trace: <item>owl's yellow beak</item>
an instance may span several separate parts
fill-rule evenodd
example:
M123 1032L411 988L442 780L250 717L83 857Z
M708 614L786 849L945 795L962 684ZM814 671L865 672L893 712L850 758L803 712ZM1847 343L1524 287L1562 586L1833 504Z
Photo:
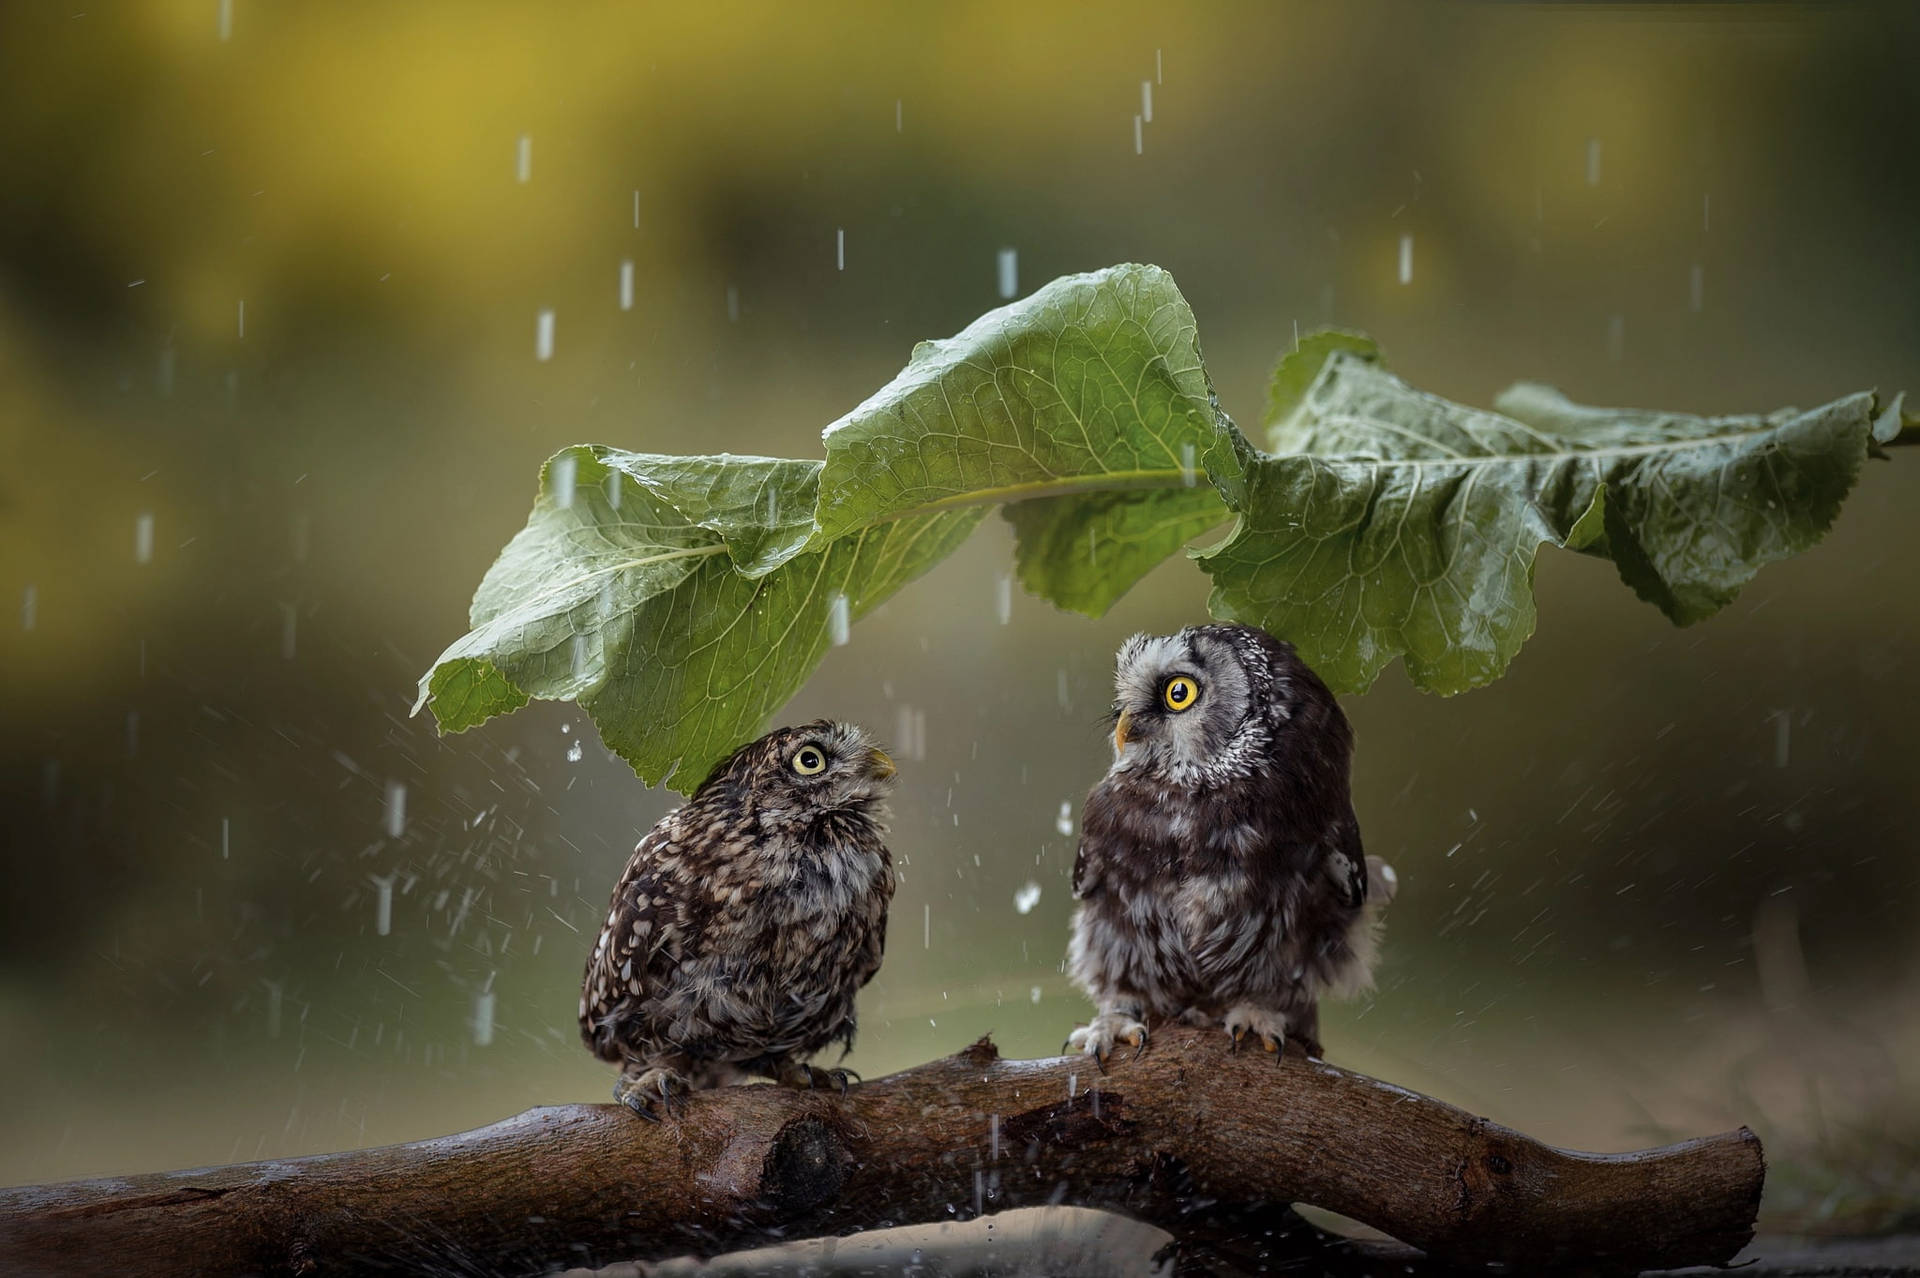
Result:
M1131 739L1131 717L1129 712L1122 711L1117 720L1113 739L1116 754L1122 752Z
M893 778L896 774L896 767L890 756L878 747L871 749L869 755L869 771L874 780L885 780Z

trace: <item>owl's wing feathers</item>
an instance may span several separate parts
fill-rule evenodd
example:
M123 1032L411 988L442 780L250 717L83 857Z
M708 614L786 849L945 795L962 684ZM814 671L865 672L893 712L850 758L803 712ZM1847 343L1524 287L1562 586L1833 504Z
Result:
M664 916L660 904L665 897L660 877L661 861L673 856L674 846L670 823L664 822L648 833L631 856L613 899L615 903L588 963L580 1015L582 1036L595 1053L612 1060L618 1056L611 1022L616 1012L646 1002L658 984L660 961L672 958L665 951L675 926L673 918Z
M1324 868L1344 902L1351 909L1359 909L1366 901L1368 889L1368 868L1357 821L1350 812L1346 816L1336 821L1329 834L1325 844L1327 851Z
M1071 876L1071 891L1074 899L1083 899L1092 894L1098 882L1099 874L1089 841L1083 836L1079 842Z

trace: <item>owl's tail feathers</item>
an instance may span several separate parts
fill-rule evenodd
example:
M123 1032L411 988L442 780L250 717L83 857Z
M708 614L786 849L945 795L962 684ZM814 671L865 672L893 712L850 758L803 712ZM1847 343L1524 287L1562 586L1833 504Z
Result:
M1365 859L1367 872L1367 899L1369 906L1377 908L1390 903L1397 892L1398 877L1393 867L1378 856L1367 855Z

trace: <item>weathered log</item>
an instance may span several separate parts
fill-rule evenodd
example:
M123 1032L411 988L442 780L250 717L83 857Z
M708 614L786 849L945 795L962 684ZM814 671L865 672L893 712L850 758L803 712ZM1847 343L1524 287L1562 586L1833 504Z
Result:
M985 1039L965 1052L836 1094L756 1085L696 1094L678 1119L654 1125L615 1105L543 1107L475 1131L401 1146L218 1168L0 1190L0 1270L8 1273L319 1274L393 1265L497 1274L725 1251L765 1242L972 1216L1016 1206L1063 1202L1124 1212L1182 1235L1303 1201L1358 1219L1449 1263L1635 1270L1728 1262L1751 1238L1765 1170L1759 1139L1746 1129L1640 1153L1601 1155L1564 1151L1404 1089L1302 1057L1228 1051L1224 1035L1169 1028L1137 1059L1116 1058L1102 1076L1083 1057L1004 1062Z

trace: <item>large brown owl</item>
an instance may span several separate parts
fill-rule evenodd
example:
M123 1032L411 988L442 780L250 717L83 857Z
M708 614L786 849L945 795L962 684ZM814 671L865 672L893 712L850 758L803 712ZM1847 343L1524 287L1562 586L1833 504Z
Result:
M614 1097L650 1119L674 1108L687 1091L759 1076L810 1087L820 1077L805 1060L835 1040L850 1048L855 1032L855 994L880 968L895 873L881 835L894 764L858 727L823 720L769 733L718 765L686 805L664 816L637 846L613 895L611 909L586 968L579 1013L583 1039L596 1056L622 1066ZM844 1090L846 1071L823 1072Z
M1113 765L1087 799L1072 886L1079 901L1069 953L1070 973L1096 1003L1097 1016L1067 1041L1102 1063L1118 1041L1143 1050L1151 1021L1174 1019L1226 1029L1236 1046L1250 1035L1277 1055L1290 1037L1318 1057L1318 998L1357 991L1371 980L1377 910L1392 890L1392 870L1364 854L1349 791L1352 731L1333 695L1287 644L1249 625L1192 626L1172 636L1134 636L1117 654Z

